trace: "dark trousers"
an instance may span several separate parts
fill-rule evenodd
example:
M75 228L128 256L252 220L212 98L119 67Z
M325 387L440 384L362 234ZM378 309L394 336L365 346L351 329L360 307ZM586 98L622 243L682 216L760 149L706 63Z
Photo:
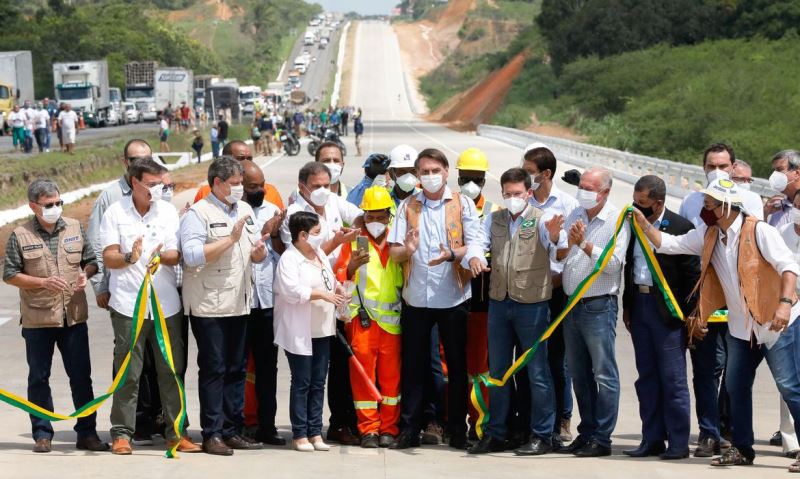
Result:
M252 309L247 326L247 341L254 358L255 374L255 390L258 406L258 430L256 436L274 436L277 432L275 421L277 406L276 400L278 347L274 345L273 318L273 308L267 309Z
M557 328L547 340L549 366L555 392L555 408L556 416L554 426L555 432L559 434L561 421L571 419L573 406L572 391L572 381L567 368L563 325ZM550 318L551 322L555 320L565 307L568 299L562 287L553 289L551 298L549 302Z
M718 361L717 357L718 341L720 337L724 338L727 332L727 323L708 323L708 332L704 339L694 342L690 353L693 369L693 386L695 398L695 406L699 429L699 439L710 437L715 440L720 440L720 428L719 401L720 380L717 374L718 368Z
M330 356L330 344L334 340L330 337L312 338L312 356L298 355L286 351L291 373L290 400L290 417L294 439L309 438L321 435L325 382Z
M216 437L228 438L241 434L244 420L244 391L246 376L246 326L248 316L241 316L214 318L191 316L192 330L198 346L198 384L200 404L200 420L203 439L207 440Z
M34 130L34 134L37 145L39 152L43 152L46 146L47 140L47 128L38 128Z
M328 391L328 406L331 413L329 423L330 430L346 427L353 431L357 431L357 420L350 381L349 362L349 357L344 346L335 336L331 341L330 352ZM337 320L337 328L344 335L343 322Z
M668 325L660 314L657 305L656 293L644 294L634 291L634 300L631 316L631 335L634 348L637 371L639 376L635 384L639 404L643 441L652 444L662 444L667 439L671 449L682 451L688 449L690 422L690 402L687 379L686 354L686 332L684 328Z
M53 410L53 403L49 381L54 350L57 345L61 355L65 370L69 380L72 394L73 406L77 409L94 399L91 376L90 352L88 337L88 328L86 322L69 327L47 328L22 328L22 335L25 340L27 361L29 369L27 393L28 400L48 410ZM54 432L50 421L30 415L33 440L45 438L52 439ZM96 436L96 413L77 420L74 427L79 439Z
M421 429L424 404L424 385L430 374L431 350L430 344L431 331L434 324L438 325L440 339L443 346L448 368L448 422L447 426L451 437L465 436L466 432L467 394L466 337L469 301L454 307L445 309L419 308L407 305L401 313L402 341L402 388L401 417L405 431L415 433Z
M435 423L444 426L446 422L446 409L444 403L446 384L444 372L441 359L438 326L434 324L431 331L430 352L431 350L430 372L427 376L424 388L424 421L423 426L427 427L428 424Z

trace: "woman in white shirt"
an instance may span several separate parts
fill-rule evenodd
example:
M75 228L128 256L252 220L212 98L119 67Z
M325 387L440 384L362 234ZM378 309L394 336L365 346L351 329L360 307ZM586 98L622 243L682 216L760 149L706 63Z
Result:
M293 449L305 452L329 450L329 446L323 442L321 435L325 383L330 355L330 339L336 334L335 317L335 307L346 303L347 299L342 293L325 254L320 248L323 239L318 215L310 212L296 212L289 218L289 226L292 242L279 260L274 280L275 303L274 308L274 330L275 344L285 349L291 372L290 403L290 416L293 434Z

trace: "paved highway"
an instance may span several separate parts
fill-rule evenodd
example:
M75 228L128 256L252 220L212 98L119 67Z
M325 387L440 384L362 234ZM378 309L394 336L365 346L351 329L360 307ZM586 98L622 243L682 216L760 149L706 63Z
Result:
M325 91L329 88L330 79L336 68L337 49L338 45L335 39L344 30L341 23L332 34L331 42L324 48L319 48L319 42L309 46L304 45L304 34L301 32L282 73L281 81L286 81L295 59L304 51L308 51L312 57L312 61L306 73L300 76L302 84L300 90L304 91L309 99L313 100L317 98L324 101L326 97ZM316 108L313 104L308 106Z
M55 452L47 456L32 455L28 417L11 408L0 404L0 468L3 477L38 479L55 474L61 478L120 474L136 478L227 477L343 477L352 478L465 477L488 477L507 478L564 476L590 478L649 477L653 478L708 474L725 478L764 477L785 477L785 468L792 461L779 457L780 451L765 444L778 425L778 396L767 369L762 366L754 388L757 465L723 472L709 467L707 458L665 463L656 459L634 460L621 455L621 450L639 443L640 427L634 384L636 377L631 340L620 321L617 328L617 351L622 387L619 421L613 439L614 456L598 459L580 459L554 454L536 458L519 458L507 453L476 457L442 447L427 447L410 452L361 449L357 447L334 447L330 452L305 455L288 450L239 451L231 458L185 454L180 461L163 460L160 448L137 448L132 457L115 457L109 454L89 454L73 450L74 434L69 423L56 424ZM430 146L442 149L454 165L458 152L472 146L483 149L491 159L491 181L487 182L487 193L494 201L500 200L498 179L503 170L519 164L521 150L491 140L457 132L413 118L403 83L402 67L395 36L388 24L363 22L357 35L354 104L363 107L366 129L364 137L364 151L387 151L398 143L408 143L419 149ZM0 364L4 365L0 380L0 387L25 395L26 371L24 345L18 328L17 291L5 285L0 286ZM111 381L112 335L107 313L92 306L89 322L96 394ZM268 180L276 185L285 197L296 187L297 168L310 159L303 148L299 157L259 158ZM283 434L289 438L288 401L289 373L283 354L279 363L278 424ZM199 438L195 346L192 340L187 384L192 436ZM71 412L67 382L59 360L55 359L52 383L57 411ZM361 158L347 157L343 179L351 185L359 180ZM619 182L614 184L611 200L620 207L630 201L632 186ZM108 440L109 404L100 409L98 425L102 437ZM353 136L344 138L350 151L355 152ZM455 187L456 172L451 169L450 186ZM578 421L576 405L572 433ZM558 184L572 194L575 188ZM569 165L559 164L560 174ZM693 419L693 435L698 431Z

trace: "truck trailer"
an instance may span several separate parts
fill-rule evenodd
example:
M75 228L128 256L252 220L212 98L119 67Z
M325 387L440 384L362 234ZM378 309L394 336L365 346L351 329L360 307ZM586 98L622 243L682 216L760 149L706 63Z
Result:
M2 112L7 116L15 105L22 105L26 101L34 102L34 87L32 67L32 57L30 51L12 51L10 52L0 52L0 112Z
M54 63L53 68L54 87L56 100L60 103L70 103L75 111L82 115L85 122L92 126L102 127L107 124L111 104L110 100L107 62L103 60L96 61L70 62Z

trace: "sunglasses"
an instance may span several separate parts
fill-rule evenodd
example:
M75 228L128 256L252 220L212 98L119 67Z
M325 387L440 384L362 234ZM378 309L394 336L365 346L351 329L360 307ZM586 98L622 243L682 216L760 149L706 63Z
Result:
M483 186L485 183L485 178L479 177L463 177L463 176L458 178L458 186L462 186L470 182L472 182L479 186Z
M328 275L327 270L323 268L321 271L322 271L322 275L324 283L325 286L328 291L332 291L333 289L330 277Z
M58 200L58 201L42 204L36 203L44 209L50 209L54 207L60 207L64 204L62 200Z
M247 160L251 161L253 160L253 156L251 155L247 156L243 155L239 156L235 156L234 158L239 161L243 161Z

